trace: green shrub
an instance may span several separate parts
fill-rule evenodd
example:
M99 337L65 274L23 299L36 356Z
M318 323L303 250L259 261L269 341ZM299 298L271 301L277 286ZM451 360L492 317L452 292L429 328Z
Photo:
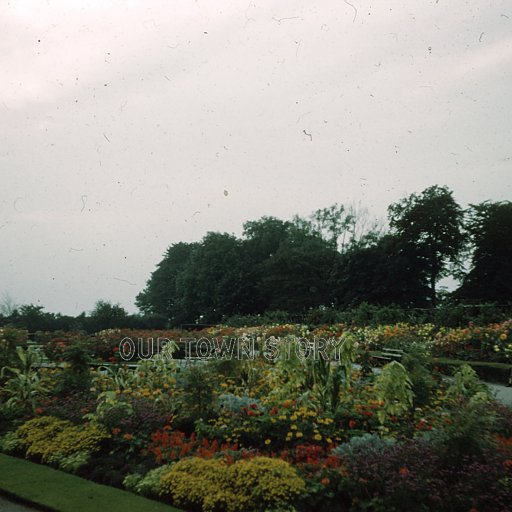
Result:
M35 364L41 361L41 354L32 347L28 347L25 351L22 347L17 347L16 350L17 357L16 366L12 367L5 366L1 368L0 375L0 381L9 376L2 389L9 397L5 404L7 408L15 409L21 412L26 411L30 408L34 412L38 398L39 399L48 392L35 368Z
M159 495L162 487L162 477L169 472L172 466L170 465L164 465L151 470L144 476L137 474L126 475L123 484L127 490L148 497L154 498Z
M450 397L456 401L459 401L470 398L479 392L486 392L486 385L480 381L477 374L473 368L467 364L463 364L454 375L452 383L447 390L447 396Z
M64 471L71 473L76 473L80 468L88 463L90 459L90 453L86 451L82 451L74 453L67 455L62 455L58 453L50 456L48 459L49 463L57 466Z
M223 460L215 459L206 460L198 458L184 459L175 464L161 479L161 495L170 495L175 505L206 512L224 510L228 512L247 511L263 511L279 509L290 510L293 503L306 489L305 483L290 464L280 459L264 457L256 457L249 460L240 460L229 466Z
M20 439L18 435L15 431L9 431L3 435L0 439L0 451L7 454L16 452L17 450L21 448L22 444Z
M383 367L382 372L375 381L375 390L377 398L385 404L377 413L378 418L382 425L391 417L399 417L407 413L412 408L414 394L412 390L412 384L407 371L404 366L396 361L394 361Z
M177 462L161 479L160 496L171 496L174 505L185 507L194 510L202 510L206 512L212 512L219 509L226 509L228 500L227 483L227 467L224 461L216 459L206 460L194 457Z
M414 395L413 403L415 407L420 407L428 404L431 398L432 391L435 387L435 383L428 365L429 355L427 350L420 344L413 343L408 349L401 361L408 373L410 378Z
M17 355L16 354L16 347L19 346L24 345L28 339L28 330L16 328L8 325L6 326L0 327L0 369L4 366L11 366L16 364Z
M331 451L332 455L341 458L345 457L350 459L363 456L368 453L373 453L375 454L382 453L387 449L395 444L396 441L392 438L383 438L376 434L371 434L367 433L361 436L354 436L349 441L338 446Z
M265 457L258 457L248 460L241 460L228 468L229 484L229 489L233 494L233 500L228 508L230 511L245 510L269 510L288 507L306 490L305 482L300 478L295 469L283 460Z
M101 427L93 423L77 426L67 420L63 420L50 416L43 416L27 421L17 429L16 433L19 437L27 455L37 457L44 461L49 461L58 456L64 457L82 452L92 453L100 448L100 444L111 436Z
M208 363L199 363L187 368L180 376L178 380L178 385L180 388L180 402L181 406L179 415L175 419L174 423L176 428L188 432L193 431L194 425L197 420L202 419L206 420L212 417L214 413L214 391L218 386L218 378Z

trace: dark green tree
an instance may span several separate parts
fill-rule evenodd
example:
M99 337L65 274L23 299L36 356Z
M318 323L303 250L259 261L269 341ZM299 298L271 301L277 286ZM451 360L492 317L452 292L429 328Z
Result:
M471 205L468 214L468 230L470 235L472 248L471 269L464 279L461 286L455 293L456 297L471 301L495 301L505 303L512 303L512 202L486 202L476 205Z
M430 304L435 307L437 300L436 285L439 279L447 275L451 265L460 265L459 256L464 246L465 240L463 229L463 211L453 197L452 193L447 187L431 186L418 195L414 194L394 204L390 205L388 209L390 226L393 232L400 240L408 254L415 253L418 260L425 270L428 281Z
M55 317L52 313L45 312L43 306L31 304L25 304L14 310L8 319L8 323L18 327L24 327L31 333L38 331L48 331L53 329Z
M176 316L175 321L185 322L199 321L209 323L220 321L224 315L231 315L240 313L243 308L243 303L241 293L243 282L243 271L241 243L234 235L209 232L195 248L186 267L179 273L176 283L176 289L181 316Z
M261 284L268 270L266 262L276 254L280 247L289 237L293 224L273 217L263 217L256 221L249 221L244 224L244 237L242 241L243 275L243 290L244 304L243 313L263 313L271 307L272 299Z
M107 329L125 327L128 317L128 312L118 304L113 304L108 301L99 300L96 303L87 320L89 330L95 332Z
M173 322L180 322L184 314L182 300L177 291L180 274L188 267L193 252L197 245L193 243L177 243L168 248L163 258L158 264L156 269L151 275L144 290L137 295L136 300L136 305L141 311L147 315L161 315Z
M362 302L381 305L387 305L394 304L406 307L420 307L426 305L425 298L428 293L428 289L425 285L425 271L417 257L415 251L410 252L410 246L405 244L396 236L388 234L366 246L354 246L340 257L337 263L335 271L335 282L336 304L342 308L358 306Z
M280 245L276 253L270 255L263 265L263 276L259 285L260 293L269 300L267 309L276 310L282 310L295 313L304 312L307 308L332 304L331 274L338 254L334 246L316 233L312 233L300 226L290 226L288 232L288 236Z

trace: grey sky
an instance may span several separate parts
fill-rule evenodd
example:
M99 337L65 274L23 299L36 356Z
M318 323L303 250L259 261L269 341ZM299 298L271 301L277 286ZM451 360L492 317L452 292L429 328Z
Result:
M134 312L133 302L168 245L175 242L199 240L208 230L241 233L242 222L270 214L285 219L336 203L362 202L376 216L385 217L387 204L434 184L450 186L460 204L511 198L512 145L512 3L504 1L421 0L373 2L353 0L294 1L89 1L13 1L0 4L0 172L0 292L8 292L19 303L40 303L50 311L73 314L92 309L96 299L113 300Z

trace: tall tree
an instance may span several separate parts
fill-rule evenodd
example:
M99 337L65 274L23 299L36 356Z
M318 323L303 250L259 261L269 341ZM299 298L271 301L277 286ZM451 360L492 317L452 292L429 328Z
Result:
M136 300L137 307L146 314L163 315L171 321L182 315L182 304L178 295L177 286L179 275L187 266L190 260L192 254L197 245L190 243L181 243L183 242L172 245L168 248L163 258L158 264L156 269L151 275L144 290L137 295Z
M280 245L276 253L270 255L264 263L264 272L259 286L261 294L268 299L268 309L281 310L297 313L302 312L311 307L322 305L330 305L332 301L332 290L330 286L331 274L335 259L338 255L334 247L317 234L297 226L290 226L287 238Z
M380 223L371 219L368 210L359 204L352 204L347 207L340 204L336 203L328 207L319 209L314 212L306 219L296 216L294 220L295 225L302 229L316 233L329 243L342 254L349 250L355 246L363 246L378 238L382 231Z
M240 293L243 277L243 263L240 240L231 234L209 232L197 246L194 250L188 263L178 277L176 291L181 302L182 322L185 318L189 321L201 320L208 323L220 321L224 315L232 315L241 312L243 306Z
M91 312L89 318L89 326L92 331L98 331L106 329L125 327L128 316L127 311L119 304L113 304L108 301L99 300L96 303L94 308Z
M383 305L395 304L407 307L420 307L426 305L425 298L428 294L428 289L425 285L425 274L423 266L416 256L415 251L411 252L408 244L404 244L397 236L388 234L366 246L354 246L340 256L335 269L334 288L337 306L348 307L358 306L361 302Z
M244 275L241 292L244 296L243 303L243 311L249 313L262 313L271 307L271 298L263 288L261 284L268 270L266 264L267 260L277 254L280 247L288 238L293 227L292 223L272 217L263 217L256 221L249 221L244 224L244 238L242 242L242 252Z
M447 187L431 186L418 195L413 194L388 207L390 227L410 252L415 252L418 259L423 263L428 279L430 302L434 307L437 301L436 286L439 279L448 274L449 264L455 265L460 264L459 257L464 245L465 239L463 231L463 211L453 197L453 193Z
M495 301L507 303L512 302L512 202L486 202L476 205L471 205L469 212L468 230L471 238L471 244L473 249L470 272L464 277L462 286L453 294L457 297L473 301Z

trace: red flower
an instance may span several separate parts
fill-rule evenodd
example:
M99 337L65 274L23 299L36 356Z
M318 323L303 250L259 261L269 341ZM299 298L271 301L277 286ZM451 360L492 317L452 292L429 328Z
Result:
M356 421L352 419L348 423L349 428L353 429L353 427L354 429L357 423Z

